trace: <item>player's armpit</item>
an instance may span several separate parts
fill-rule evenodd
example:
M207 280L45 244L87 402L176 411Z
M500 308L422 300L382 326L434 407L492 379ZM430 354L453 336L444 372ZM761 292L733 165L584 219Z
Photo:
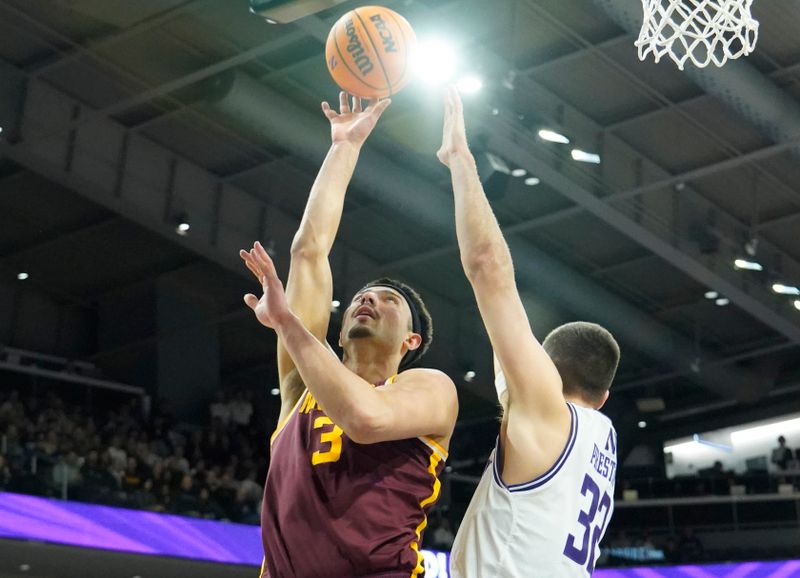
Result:
M359 443L375 443L386 441L428 436L438 440L449 440L454 427L458 411L458 401L455 385L449 377L441 372L429 369L411 369L401 373L392 384L376 388L374 397L365 403L347 434Z

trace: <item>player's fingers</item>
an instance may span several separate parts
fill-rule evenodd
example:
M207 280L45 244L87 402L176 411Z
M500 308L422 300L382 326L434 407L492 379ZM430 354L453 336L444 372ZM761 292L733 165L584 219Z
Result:
M251 294L246 294L244 297L244 301L247 306L254 310L258 304L258 299L255 295Z
M340 100L340 114L345 114L350 112L347 92L341 91L339 96Z
M266 281L271 282L279 279L275 268L274 263L266 251L260 243L256 241L255 251L262 274L266 277Z
M357 113L362 111L362 102L360 97L354 96L352 98L353 105L352 106L352 111L356 113Z
M324 115L330 120L336 117L337 113L333 110L331 109L329 104L326 102L322 102L322 103L321 107Z
M373 114L377 120L380 117L391 104L391 99L385 99L380 101L374 105Z

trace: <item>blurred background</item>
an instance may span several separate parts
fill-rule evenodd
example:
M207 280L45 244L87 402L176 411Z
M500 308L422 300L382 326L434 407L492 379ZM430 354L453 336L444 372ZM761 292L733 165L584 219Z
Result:
M439 501L424 539L428 548L446 553L499 431L489 345L457 256L449 175L438 163L444 83L459 83L482 180L514 255L518 283L535 332L540 339L561 323L578 319L602 323L616 335L624 354L606 411L619 431L616 509L599 567L800 559L800 99L800 7L794 3L757 1L753 9L762 26L756 53L720 68L678 70L672 62L639 62L634 45L641 8L628 0L399 0L380 2L407 16L426 51L424 72L397 97L365 147L350 190L331 263L335 282L329 343L337 344L341 307L365 281L388 274L418 288L434 315L435 339L424 365L443 369L458 385L461 410ZM1 499L18 494L257 526L271 434L279 411L274 335L257 324L240 298L255 287L236 252L261 239L285 277L291 241L330 136L318 104L339 94L325 68L324 45L330 26L357 2L316 2L291 23L269 23L269 10L298 2L253 2L221 0L0 0L0 481ZM4 541L0 575L78 576L82 553L65 551L72 561L36 569L26 542ZM97 553L99 574L103 555L132 575L170 576L167 566L128 572L140 557ZM2 536L13 535L13 507L9 501ZM33 557L54 560L62 547L37 545L50 553ZM224 566L226 571L253 574L252 567Z

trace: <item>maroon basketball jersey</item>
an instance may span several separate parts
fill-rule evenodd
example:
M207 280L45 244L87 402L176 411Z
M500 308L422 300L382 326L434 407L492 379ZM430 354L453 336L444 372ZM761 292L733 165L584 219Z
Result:
M424 565L419 546L427 521L427 512L439 497L440 485L438 478L447 453L432 439L418 438L370 444L356 444L322 411L310 392L306 391L290 414L272 436L271 460L265 485L261 519L262 539L266 556L261 578L347 578L351 577L414 578L424 576Z

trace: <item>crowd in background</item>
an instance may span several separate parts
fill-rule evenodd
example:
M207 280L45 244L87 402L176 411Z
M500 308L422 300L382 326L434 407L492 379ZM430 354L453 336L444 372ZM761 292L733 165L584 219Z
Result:
M67 395L65 390L0 389L0 490L259 525L262 491L268 463L268 430L256 424L252 392L242 391L219 392L201 423L179 423L164 400L148 408L141 398L126 396L114 403L88 403ZM781 441L769 460L778 467L774 474L754 473L742 476L723 469L721 462L700 471L698 476L668 480L663 476L618 480L618 499L625 499L625 491L636 490L638 498L702 495L730 495L732 486L743 485L748 493L775 492L779 485L796 482L790 475L797 456ZM679 530L675 536L635 529L647 523L644 519L627 519L622 508L615 517L629 533L613 530L604 542L605 564L628 565L646 561L641 557L658 553L664 557L647 562L672 562L701 561L704 556L703 544L691 530ZM453 483L444 474L440 500L428 521L423 546L448 551L474 486L466 482ZM480 478L496 432L494 421L462 428L453 441L447 472L454 468L462 478ZM708 525L698 518L697 527Z
M87 410L84 404L70 403L51 390L38 395L22 394L17 390L0 390L0 489L9 491L207 518L258 524L263 483L268 459L267 434L252 425L253 405L249 392L238 391L228 395L222 394L210 405L208 418L204 428L177 423L166 402L156 403L148 412L138 397L130 398L118 407Z

